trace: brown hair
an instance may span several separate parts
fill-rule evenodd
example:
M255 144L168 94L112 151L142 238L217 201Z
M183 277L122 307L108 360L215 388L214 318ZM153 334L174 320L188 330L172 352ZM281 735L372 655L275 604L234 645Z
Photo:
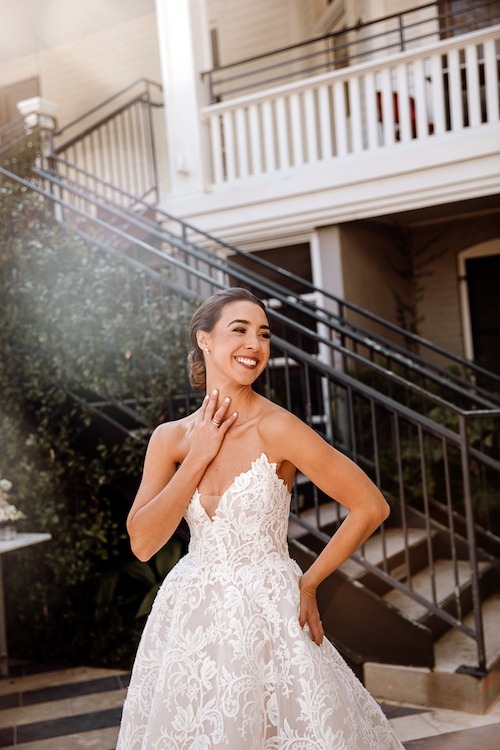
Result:
M257 305L266 311L264 303L251 292L241 287L234 287L219 291L204 301L193 315L189 328L189 339L192 348L188 355L189 375L192 387L196 390L204 391L206 387L206 374L204 354L198 344L196 335L197 331L211 332L218 321L225 306L231 303L239 301L247 301Z

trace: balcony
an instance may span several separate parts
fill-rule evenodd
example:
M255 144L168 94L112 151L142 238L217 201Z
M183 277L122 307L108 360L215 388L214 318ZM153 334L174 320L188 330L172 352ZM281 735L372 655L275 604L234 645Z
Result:
M500 24L441 40L426 20L427 32L424 42L417 36L405 45L386 45L378 54L367 39L354 57L337 59L334 65L305 63L301 45L294 64L288 51L285 63L270 62L258 71L245 60L243 72L225 71L225 79L209 74L213 102L200 111L205 135L207 192L200 203L191 196L189 205L179 198L178 212L202 218L206 228L221 232L238 220L230 211L245 206L246 222L267 220L258 206L264 201L273 203L272 220L275 227L284 221L304 230L324 220L345 221L490 194L498 173Z

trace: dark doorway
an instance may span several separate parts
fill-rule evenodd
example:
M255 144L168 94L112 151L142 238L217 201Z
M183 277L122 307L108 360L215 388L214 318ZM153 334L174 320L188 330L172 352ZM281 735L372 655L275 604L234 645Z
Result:
M471 327L475 362L482 367L500 376L500 254L466 259L466 272L468 287Z

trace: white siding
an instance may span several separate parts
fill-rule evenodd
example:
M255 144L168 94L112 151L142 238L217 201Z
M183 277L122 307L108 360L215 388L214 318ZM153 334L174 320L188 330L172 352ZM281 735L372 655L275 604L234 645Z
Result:
M217 30L220 59L220 64L228 64L241 59L273 50L291 43L293 32L293 24L288 11L288 0L209 0L208 5L211 23Z

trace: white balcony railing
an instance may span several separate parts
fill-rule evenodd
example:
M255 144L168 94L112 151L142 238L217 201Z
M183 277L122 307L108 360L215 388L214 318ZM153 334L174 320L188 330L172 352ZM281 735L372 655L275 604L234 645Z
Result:
M201 114L210 134L211 182L215 186L271 177L314 166L354 154L422 141L439 135L499 123L499 87L500 25L440 42L432 46L396 55L386 60L357 65L206 107Z

